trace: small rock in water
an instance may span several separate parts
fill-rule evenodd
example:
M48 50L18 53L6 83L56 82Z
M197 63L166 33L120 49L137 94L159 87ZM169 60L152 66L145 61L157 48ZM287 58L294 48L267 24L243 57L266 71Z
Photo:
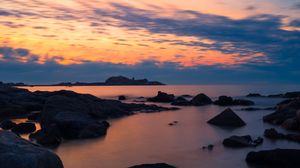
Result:
M207 147L208 150L213 150L214 146L215 145L209 144Z
M174 123L170 123L167 125L172 126L174 125Z

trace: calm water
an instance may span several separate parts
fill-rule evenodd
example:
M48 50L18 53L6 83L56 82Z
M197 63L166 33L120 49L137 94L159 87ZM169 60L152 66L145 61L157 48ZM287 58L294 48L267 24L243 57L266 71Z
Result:
M262 116L272 112L273 111L256 111L250 112L238 110L242 107L233 107L236 112L248 125L241 128L231 130L225 129L207 124L206 122L225 108L211 105L212 106L194 107L181 107L182 110L148 114L139 114L110 121L111 125L106 136L102 138L90 140L86 140L70 141L63 144L55 151L61 158L66 168L125 168L136 164L158 162L165 162L176 166L179 168L216 168L233 167L244 168L249 167L244 160L246 155L249 151L258 150L280 148L300 148L299 144L286 141L278 141L274 142L266 139L263 145L255 148L233 149L223 147L222 140L232 135L244 135L248 134L254 137L262 136L264 129L269 128L274 126L262 123ZM241 97L251 92L258 92L264 94L274 94L289 91L300 90L300 86L281 86L277 85L269 86L265 85L259 86L239 86L227 85L223 86L219 85L211 86L206 85L190 86L114 86L110 87L106 86L92 87L35 87L27 88L33 91L38 90L46 90L50 91L63 89L68 90L72 90L82 93L89 93L99 97L108 98L115 98L119 95L125 95L130 97L129 102L140 96L154 96L158 90L163 91L177 95L188 94L194 95L201 92L205 93L213 98L222 95L227 95ZM283 99L271 98L250 98L260 107L271 107ZM201 147L210 144L216 145L212 151L202 150ZM175 126L169 126L167 124L175 120L179 121L179 124ZM167 106L169 104L159 104Z

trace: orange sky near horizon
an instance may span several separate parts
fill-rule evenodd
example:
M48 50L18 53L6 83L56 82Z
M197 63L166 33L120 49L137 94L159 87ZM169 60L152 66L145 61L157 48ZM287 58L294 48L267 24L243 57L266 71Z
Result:
M7 11L11 14L4 13L0 17L0 43L1 47L23 48L30 50L30 53L38 57L38 63L42 64L46 62L50 59L60 64L81 64L87 62L107 62L117 64L127 64L132 65L149 60L159 62L172 62L177 63L184 67L188 67L200 65L217 65L232 66L244 63L260 57L265 57L264 53L260 53L255 51L243 56L238 53L229 53L209 46L219 43L213 39L205 37L189 35L180 35L172 33L152 32L147 29L143 29L138 25L139 29L128 28L119 24L120 20L116 17L106 16L102 16L96 13L95 10L102 9L108 11L117 11L122 15L124 11L117 9L113 5L112 1L104 0L92 0L88 1L82 0L54 0L50 2L39 0L5 0L1 2L0 11ZM235 0L222 1L222 0L203 1L195 0L154 0L150 2L144 1L122 0L114 0L113 2L131 7L148 17L149 13L155 15L150 17L183 20L193 18L193 15L175 13L181 10L191 10L207 14L222 16L235 20L241 19L260 14L265 14L288 15L288 18L284 18L287 22L300 16L294 11L290 10L286 5L276 1L273 3L269 0L263 2L246 0L242 2ZM281 28L288 30L298 30L298 28L285 26ZM224 43L224 49L230 48L232 44ZM28 62L26 58L18 57L20 62ZM259 5L258 9L250 9L251 6ZM263 62L271 62L266 57ZM190 45L196 42L202 45ZM131 14L136 11L126 11ZM0 54L0 60L4 56ZM210 20L205 21L209 24Z

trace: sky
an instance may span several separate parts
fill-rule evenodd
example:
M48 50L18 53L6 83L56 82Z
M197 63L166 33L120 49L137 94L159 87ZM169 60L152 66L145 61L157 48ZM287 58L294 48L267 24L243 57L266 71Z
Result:
M0 7L0 81L9 82L23 82L31 84L39 84L80 81L85 82L103 81L110 76L121 75L160 81L171 84L268 84L279 83L300 84L300 0L165 0L63 0L2 0Z

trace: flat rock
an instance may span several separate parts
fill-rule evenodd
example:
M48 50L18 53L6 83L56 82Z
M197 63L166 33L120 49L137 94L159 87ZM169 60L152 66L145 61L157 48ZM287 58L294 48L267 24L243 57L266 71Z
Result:
M262 144L263 142L263 138L259 137L256 139L254 140L250 137L252 136L247 135L245 136L232 136L223 140L223 145L227 147L254 147Z
M31 143L30 142L19 137L13 133L6 131L1 131L0 129L0 158L1 168L63 168L63 166L62 162L59 157L55 154L46 149L40 147Z
M176 97L172 94L169 94L164 92L158 91L157 96L150 98L148 98L148 101L155 102L160 102L164 103L173 102L175 98Z
M208 121L207 122L214 125L221 126L236 127L240 127L246 125L246 123L236 114L229 108L228 108L213 118Z

